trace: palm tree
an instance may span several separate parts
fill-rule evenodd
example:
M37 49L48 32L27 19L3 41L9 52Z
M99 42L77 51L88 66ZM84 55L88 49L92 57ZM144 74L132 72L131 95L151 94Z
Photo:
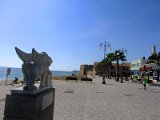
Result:
M155 53L148 57L149 60L156 60L157 58L157 54Z
M111 79L111 70L112 62L115 61L116 61L116 80L119 81L119 60L122 61L126 61L126 57L124 51L122 50L117 50L113 53L109 53L105 56L107 57L101 61L98 65L98 66L101 70L102 74L105 74L106 72L107 70L107 72Z
M106 84L105 81L105 76L104 75L106 72L107 63L106 65L106 59L103 59L100 63L99 61L98 67L100 71L102 76L103 76L103 79L102 84Z
M106 61L108 65L108 70L110 80L111 78L111 71L112 63L114 60L114 53L108 53L106 56Z
M109 76L109 72L110 74L109 69L109 68L111 65L111 60L110 62L109 58L105 57L107 58L104 59L100 62L99 62L98 66L104 78L106 75ZM103 78L102 84L105 84L105 79Z
M122 50L116 50L114 54L114 59L112 60L116 61L116 81L119 81L119 60L122 61L126 61L126 57L124 51Z
M108 67L108 63L106 58L104 59L99 63L99 67L100 67L102 73L105 74L106 74L106 71Z
M102 63L103 59L102 61L98 63L97 70L98 68L99 75L102 75L104 71L103 61Z

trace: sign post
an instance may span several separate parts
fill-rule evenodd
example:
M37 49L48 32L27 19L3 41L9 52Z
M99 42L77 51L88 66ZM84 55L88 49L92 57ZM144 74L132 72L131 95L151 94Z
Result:
M11 72L11 68L7 68L6 78L5 85L7 85L7 81L8 77L9 76Z

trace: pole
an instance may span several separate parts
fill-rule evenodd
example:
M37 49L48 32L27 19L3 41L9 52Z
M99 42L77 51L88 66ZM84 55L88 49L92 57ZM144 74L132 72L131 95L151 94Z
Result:
M106 40L104 43L100 43L99 47L101 48L102 46L104 49L104 60L106 57L106 51L107 47L110 47L110 44L108 43L106 43ZM103 75L102 80L103 78L102 83L102 84L106 84L105 81L105 74L106 70L103 66Z
M106 40L104 43L104 60L106 57Z
M7 85L7 81L8 77L9 76L11 72L11 68L7 68L6 78L5 85Z
M7 83L8 73L6 77L5 85L7 85Z
M119 81L119 60L117 59L116 64L117 68L116 66L116 81Z

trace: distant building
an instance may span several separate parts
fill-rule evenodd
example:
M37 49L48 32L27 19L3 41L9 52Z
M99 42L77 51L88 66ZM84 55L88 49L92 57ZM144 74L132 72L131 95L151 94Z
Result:
M92 72L89 74L92 74L93 70L93 65L89 65L83 64L85 65L80 65L80 74L83 75L87 75L87 73Z
M160 77L160 68L158 65L157 67L156 60L152 59L154 60L150 59L145 59L143 56L143 59L138 59L136 60L131 62L131 74L137 79L142 79L144 75L145 76L148 76L148 79L152 80L156 80L159 81ZM155 43L152 48L152 53L150 57L154 57L157 58L154 56L157 56L156 47Z
M131 74L134 75L139 75L140 73L140 71L139 70L141 66L147 63L147 58L146 60L144 56L143 58L132 61L130 65Z
M92 65L81 65L80 68L80 74L83 75L89 74L96 75L102 75L103 71L103 70L99 65L98 66L99 62L94 62L94 64ZM119 64L119 75L126 76L130 76L130 63L122 63L124 64ZM107 69L105 74L108 75L110 75L115 76L116 72L116 63L112 63L112 66L108 67L110 66L107 67L110 69Z
M100 68L98 66L99 62L94 62L93 67L93 73L94 75L98 75L99 72L101 72Z

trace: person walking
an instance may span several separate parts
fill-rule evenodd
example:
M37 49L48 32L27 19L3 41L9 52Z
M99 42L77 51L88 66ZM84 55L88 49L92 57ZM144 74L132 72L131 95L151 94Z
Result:
M105 79L106 75L104 74L103 73L102 80L102 84L106 84Z
M147 76L146 78L145 76L143 79L143 84L145 92L147 90L146 86L148 82Z

